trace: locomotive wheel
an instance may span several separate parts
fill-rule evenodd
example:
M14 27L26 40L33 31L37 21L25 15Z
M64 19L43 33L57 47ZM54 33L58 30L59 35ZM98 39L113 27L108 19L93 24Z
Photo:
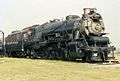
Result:
M11 52L11 56L14 57L18 57L17 54L17 52Z
M104 52L101 52L100 55L103 62L106 60L106 56Z
M91 58L92 54L91 52L86 52L84 58L83 56L82 61L91 62Z
M82 61L87 62L91 62L91 58L88 56L84 56L82 59Z
M65 60L65 52L64 54L63 50L60 50L56 52L56 55L57 59L61 60Z
M43 53L43 57L41 58L45 59L49 59L49 55L48 51L44 51Z
M65 54L65 59L68 61L75 61L77 59L72 57L71 58L70 54Z
M6 54L7 57L12 57L11 52L7 52L7 56Z
M69 54L66 55L66 60L71 61L72 61L72 60Z
M90 55L87 55L86 58L86 62L91 62L91 58Z
M34 49L32 49L30 54L30 58L34 59L38 58L37 57L36 53Z
M86 56L84 56L83 58L82 56L82 61L84 61L85 63L86 59Z
M65 50L64 53L64 60L71 61L75 61L77 59L75 58L70 56L70 51L69 50Z
M30 54L31 52L28 48L26 51L26 57L30 58Z
M66 55L62 54L61 53L60 60L66 60L65 56Z
M51 50L53 51L50 51L49 59L51 60L55 60L56 58L55 51Z

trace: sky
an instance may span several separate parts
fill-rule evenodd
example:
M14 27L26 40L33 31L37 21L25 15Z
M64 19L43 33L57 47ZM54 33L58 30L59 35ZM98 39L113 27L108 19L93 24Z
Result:
M66 16L71 14L78 15L81 17L83 13L83 8L97 8L98 12L102 15L104 23L106 29L105 30L106 33L109 33L109 35L106 35L109 37L112 44L113 45L120 48L120 26L119 28L120 24L120 5L119 7L120 0L0 0L0 30L4 31L5 35L6 36L12 32L10 31L19 30L20 30L26 27L36 24L41 24L46 22L55 18L64 19L65 19ZM2 36L0 33L0 37Z

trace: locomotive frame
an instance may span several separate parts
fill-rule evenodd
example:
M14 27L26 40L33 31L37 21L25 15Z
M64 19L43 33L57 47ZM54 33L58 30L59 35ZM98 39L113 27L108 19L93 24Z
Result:
M51 20L50 22L45 23L41 25L34 25L26 28L20 31L15 31L11 33L13 34L8 35L5 40L6 42L5 47L6 45L6 52L8 56L15 57L22 57L39 58L37 57L48 59L53 59L70 60L83 59L81 60L89 62L94 61L105 61L111 58L114 59L114 52L115 48L114 46L110 46L110 43L109 38L104 36L107 33L104 33L105 28L103 23L101 15L99 13L95 12L95 8L85 8L84 11L82 18L76 15L70 15L66 17L66 20L62 21L58 19Z

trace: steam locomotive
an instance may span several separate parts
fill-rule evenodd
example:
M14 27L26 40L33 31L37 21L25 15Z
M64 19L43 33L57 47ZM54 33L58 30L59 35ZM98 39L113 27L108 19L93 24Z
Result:
M90 62L91 61L105 61L111 58L115 58L114 55L115 46L110 46L110 42L108 37L104 36L108 33L104 33L105 28L103 22L102 17L98 12L97 14L96 8L84 8L84 13L81 18L79 16L75 15L70 15L66 16L66 19L64 20L55 19L45 23L41 25L35 25L28 27L27 27L22 30L14 31L5 38L6 44L5 42L6 52L8 56L17 57L23 57L38 58L53 59L70 60L74 60L81 59L81 60Z

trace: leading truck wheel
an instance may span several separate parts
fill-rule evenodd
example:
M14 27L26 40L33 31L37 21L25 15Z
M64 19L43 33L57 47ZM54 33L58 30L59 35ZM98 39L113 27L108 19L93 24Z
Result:
M91 62L91 56L89 55L86 56L86 61L89 62Z
M86 52L83 58L82 59L82 60L87 62L91 62L92 60L91 61L92 53L90 52Z
M106 60L106 56L104 52L102 52L100 53L102 61L104 62Z

